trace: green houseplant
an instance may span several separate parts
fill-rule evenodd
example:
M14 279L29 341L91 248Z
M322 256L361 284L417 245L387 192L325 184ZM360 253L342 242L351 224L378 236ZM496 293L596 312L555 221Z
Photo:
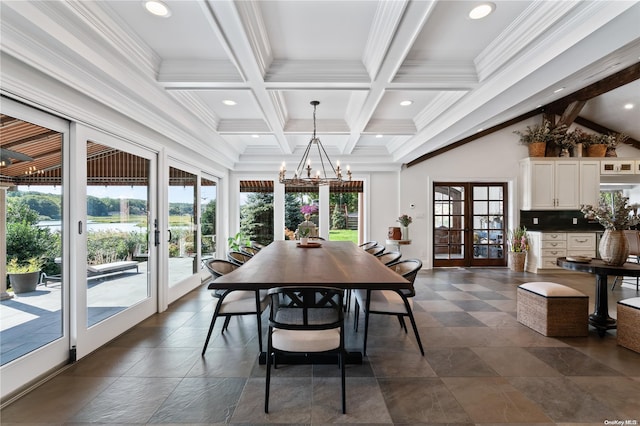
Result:
M17 258L12 258L7 265L7 273L11 287L16 294L31 292L35 290L40 280L41 270L43 262L40 259L33 257L24 262L19 262Z

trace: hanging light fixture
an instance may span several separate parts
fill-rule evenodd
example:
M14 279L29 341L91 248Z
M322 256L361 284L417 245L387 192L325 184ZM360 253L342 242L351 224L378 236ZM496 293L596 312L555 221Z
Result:
M293 178L286 178L286 166L284 162L281 164L279 175L279 182L288 186L310 186L339 185L344 182L351 181L352 174L348 164L346 173L347 175L346 181L343 177L339 161L334 166L320 140L316 135L316 109L320 102L318 101L311 101L310 103L313 107L313 135L308 144L298 165L295 170ZM313 146L317 149L320 165L316 170L314 175L309 156ZM333 172L331 176L326 171Z

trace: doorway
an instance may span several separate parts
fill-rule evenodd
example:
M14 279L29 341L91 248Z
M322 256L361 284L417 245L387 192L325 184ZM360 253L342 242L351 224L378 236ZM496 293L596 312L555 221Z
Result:
M433 204L434 219L433 228L433 264L437 267L464 266L506 266L505 245L506 226L504 213L507 205L507 183L481 183L471 182L461 183L435 182Z

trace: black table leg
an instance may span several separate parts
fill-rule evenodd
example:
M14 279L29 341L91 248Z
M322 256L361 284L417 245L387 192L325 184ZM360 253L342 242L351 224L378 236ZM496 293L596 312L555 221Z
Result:
M596 274L596 281L595 306L594 313L589 315L589 324L596 328L601 338L606 332L607 329L616 329L616 320L608 315L608 278L606 274Z

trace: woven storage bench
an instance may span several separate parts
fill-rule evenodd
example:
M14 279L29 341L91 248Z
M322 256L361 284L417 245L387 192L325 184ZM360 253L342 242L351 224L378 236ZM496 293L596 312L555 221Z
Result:
M588 296L579 291L560 284L549 282L529 282L519 286L517 290L517 320L524 325L546 336L553 337L576 337L588 335Z
M640 297L633 298L622 300L617 303L617 344L634 351L640 353Z

